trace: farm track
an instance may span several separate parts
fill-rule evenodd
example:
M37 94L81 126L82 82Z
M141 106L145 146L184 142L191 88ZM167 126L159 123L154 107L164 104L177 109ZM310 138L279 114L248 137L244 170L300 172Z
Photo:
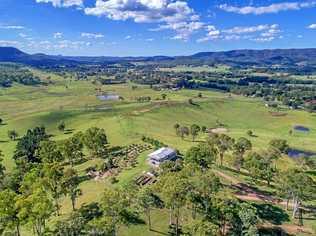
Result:
M264 202L278 205L282 207L286 207L287 203L286 201L283 201L279 199L265 194L256 190L250 186L246 184L241 182L237 179L218 170L213 170L216 175L225 179L230 182L231 182L231 187L238 190L238 192L234 194L238 199L245 201ZM266 223L261 226L263 227L276 228L280 228L284 230L290 234L304 233L311 234L311 236L314 232L312 229L295 225L284 224L280 226ZM302 209L310 211L315 211L316 213L316 210L305 208ZM289 207L293 207L293 203L289 203L288 205Z

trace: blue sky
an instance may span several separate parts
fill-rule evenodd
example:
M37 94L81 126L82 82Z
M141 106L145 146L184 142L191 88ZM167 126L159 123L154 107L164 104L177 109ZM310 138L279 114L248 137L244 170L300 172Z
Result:
M14 46L30 53L39 53L73 55L143 56L154 55L187 55L202 51L218 51L247 48L252 49L275 48L293 48L316 47L316 0L194 0L0 0L0 46Z

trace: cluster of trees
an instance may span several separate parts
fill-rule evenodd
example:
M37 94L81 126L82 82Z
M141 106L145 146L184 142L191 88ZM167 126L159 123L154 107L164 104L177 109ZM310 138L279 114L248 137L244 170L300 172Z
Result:
M198 166L202 169L210 168L210 166L217 162L222 166L225 153L230 152L232 160L228 161L234 169L240 172L241 168L249 174L254 182L257 183L261 181L265 181L269 187L272 181L278 190L278 195L286 200L288 209L290 199L292 199L293 211L292 215L293 219L298 216L300 220L300 224L303 224L303 201L316 199L316 183L310 175L299 165L293 169L282 170L277 168L276 161L280 158L282 153L286 153L289 147L286 140L278 139L271 140L267 149L262 151L252 151L252 145L250 141L242 137L237 140L235 140L224 134L211 134L206 143L202 143L188 150L185 156L185 162L193 164ZM315 163L312 161L304 161L309 170L315 168Z
M138 102L150 102L151 101L151 97L149 96L140 96L142 97L137 97L136 100Z
M104 192L102 199L98 204L94 203L81 207L68 218L57 222L54 231L56 235L116 235L122 226L127 226L138 222L143 223L140 216L144 214L149 231L154 228L151 217L153 210L163 208L169 212L169 226L170 234L177 235L184 233L188 235L225 235L229 234L240 235L257 235L258 230L257 225L259 221L256 208L249 204L238 201L234 196L230 194L220 182L219 178L209 169L201 169L194 165L188 164L183 166L175 171L165 171L160 177L159 181L152 185L140 188L132 183L120 188L115 188L107 187ZM188 223L184 224L182 222L187 220Z
M226 153L230 152L233 156L232 166L239 170L244 165L245 157L245 152L252 150L252 145L250 141L246 138L242 137L237 140L235 140L229 136L225 134L218 134L210 133L209 137L205 143L201 143L197 146L193 147L189 149L186 156L187 158L187 162L193 163L200 166L202 168L207 168L216 161L222 167L224 159Z
M142 141L146 143L148 143L152 145L157 149L157 148L166 147L167 145L160 141L156 139L145 136L142 136Z
M232 88L230 91L237 94L241 94L245 96L259 97L263 99L268 102L277 102L286 106L291 107L294 109L299 109L297 108L305 109L309 111L315 110L314 104L310 102L316 100L315 95L316 91L315 86L308 85L292 84L262 84L252 84L248 86L240 86Z
M10 173L6 173L4 167L0 164L0 232L20 235L20 227L25 225L31 228L34 235L44 235L47 230L47 221L51 216L60 214L60 200L62 196L67 197L71 200L73 211L76 207L76 199L82 194L79 185L82 179L73 167L77 162L81 161L84 156L83 151L84 146L89 151L89 155L93 158L106 158L108 155L108 144L107 137L103 129L93 127L89 129L84 133L80 132L65 140L61 141L55 141L51 140L44 127L38 127L29 130L18 140L14 156L16 166ZM3 159L0 151L0 163Z
M196 138L199 134L201 132L205 133L207 130L208 129L204 126L202 126L202 127L196 124L192 124L190 127L184 126L179 125L181 124L176 123L174 126L175 131L177 136L182 137L180 138L184 139L184 137L189 136L191 135L193 143L194 142Z
M30 71L26 69L20 67L16 65L0 65L0 87L11 87L13 82L18 83L25 85L36 85L41 83L41 80Z

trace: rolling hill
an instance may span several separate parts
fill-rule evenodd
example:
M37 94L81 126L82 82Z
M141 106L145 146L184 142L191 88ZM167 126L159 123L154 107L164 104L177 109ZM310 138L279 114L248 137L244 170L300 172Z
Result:
M62 56L58 56L42 54L28 54L12 47L0 47L0 62L12 62L35 66L70 66L84 64L108 64L115 63L138 62L145 62L157 64L165 64L167 63L172 65L185 64L199 64L203 63L207 64L214 63L221 63L236 66L250 65L263 66L276 65L299 66L316 66L316 49L281 49L259 50L238 50L218 52L200 52L196 54L188 56L182 56L172 57L164 56L142 57L109 57L105 56L99 57L94 57Z

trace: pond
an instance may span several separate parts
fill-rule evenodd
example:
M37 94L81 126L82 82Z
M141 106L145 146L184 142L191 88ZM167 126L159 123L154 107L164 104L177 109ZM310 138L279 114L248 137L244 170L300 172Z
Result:
M311 130L309 128L301 125L295 125L294 128L295 131L305 132L309 132Z
M120 99L120 96L115 94L108 94L106 95L101 95L97 96L98 99L102 101L115 101Z
M297 149L289 149L288 152L288 156L292 158L308 157L316 156L316 153L315 152L311 152Z

